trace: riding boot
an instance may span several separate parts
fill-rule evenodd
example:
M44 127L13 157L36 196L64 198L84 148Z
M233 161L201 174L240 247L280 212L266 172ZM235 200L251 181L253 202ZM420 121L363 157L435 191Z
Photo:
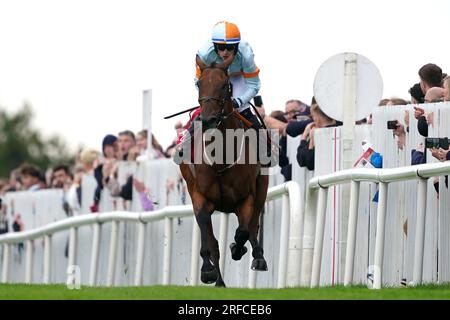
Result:
M271 141L269 136L267 130L265 130L265 134L260 137L259 130L264 128L260 122L257 116L251 112L250 108L246 108L246 109L239 113L252 123L252 128L256 130L257 136L258 142L257 140L258 145L257 152L258 158L258 162L260 162L259 152L260 138L262 139L261 143L266 143L267 146L266 151L267 156L271 158L271 161L267 164L263 164L263 167L272 167L278 164L278 153L275 147Z
M260 122L256 115L251 112L250 108L247 108L239 113L252 123L252 128L254 128L256 130L262 129L263 127Z

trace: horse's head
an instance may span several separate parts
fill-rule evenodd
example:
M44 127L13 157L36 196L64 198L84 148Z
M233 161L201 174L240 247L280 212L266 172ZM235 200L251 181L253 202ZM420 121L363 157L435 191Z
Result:
M233 111L231 100L231 91L227 69L235 57L232 55L221 64L216 64L214 63L208 66L197 55L196 61L201 71L201 75L198 81L199 93L199 101L201 108L200 118L204 129L215 128L223 121L225 117Z

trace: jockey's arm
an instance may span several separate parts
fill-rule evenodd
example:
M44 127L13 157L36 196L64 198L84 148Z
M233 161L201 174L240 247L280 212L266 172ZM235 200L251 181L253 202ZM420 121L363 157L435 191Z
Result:
M242 95L238 97L241 101L241 106L248 103L253 98L257 95L261 85L259 75L259 69L256 65L254 61L254 55L251 48L248 45L243 52L242 69L242 73L246 85L246 89Z
M246 86L246 90L245 91L242 95L238 97L240 99L241 105L241 106L248 103L249 102L256 96L260 88L260 80L258 75L251 77L246 78L246 73L244 73L244 77Z

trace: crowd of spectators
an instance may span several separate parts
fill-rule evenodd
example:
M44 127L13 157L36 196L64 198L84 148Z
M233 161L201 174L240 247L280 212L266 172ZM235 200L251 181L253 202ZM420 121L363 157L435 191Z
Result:
M0 233L7 232L6 213L6 207L1 198L8 192L28 191L32 192L45 189L62 189L64 193L64 210L68 216L76 215L81 212L82 182L83 176L90 176L96 181L97 185L93 199L88 199L92 204L90 208L91 212L98 212L102 192L103 188L108 188L112 196L120 197L124 200L132 200L133 186L137 192L144 211L152 211L154 207L154 201L150 195L150 189L142 182L130 175L126 178L126 184L120 185L117 176L120 161L142 161L148 159L155 159L170 158L174 151L174 145L169 146L165 151L152 134L151 151L147 147L147 130L140 131L135 134L130 130L123 130L116 135L112 134L105 135L101 144L101 151L94 148L84 148L77 153L74 163L70 164L59 164L50 169L44 170L33 164L25 163L10 173L9 179L0 179ZM176 130L182 125L177 123ZM20 227L20 215L17 220Z
M305 167L309 170L314 170L314 129L342 125L342 123L327 116L320 108L313 97L310 106L299 100L287 100L284 111L278 110L267 116L264 106L257 108L267 128L278 130L280 135L280 159L279 164L285 180L291 180L291 162L296 160L301 167ZM426 113L420 104L450 101L450 77L443 73L439 66L430 63L421 67L418 72L418 83L414 84L408 91L409 95L408 100L396 97L382 99L378 106L388 106L411 105L411 110L418 121L417 130L424 137L428 137L428 126L433 123L433 112ZM407 132L409 132L409 112L407 109L403 119L398 119L396 126L392 129L393 135L396 140L398 148L402 150L406 144ZM296 159L289 159L286 154L286 135L294 137L301 136L300 144L297 149ZM426 162L423 142L415 149L411 150L412 160L412 165ZM450 160L450 153L448 148L430 148L431 154L440 161ZM372 124L372 114L365 119L358 120L355 124ZM376 167L382 167L382 156L375 152L376 157Z

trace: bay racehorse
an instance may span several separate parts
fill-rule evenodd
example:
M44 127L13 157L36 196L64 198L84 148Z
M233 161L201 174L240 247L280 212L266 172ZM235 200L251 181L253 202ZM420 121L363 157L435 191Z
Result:
M259 218L267 196L268 180L268 175L261 174L261 165L255 161L236 162L236 158L243 155L238 152L245 152L246 159L251 159L250 154L257 152L255 145L244 139L244 144L233 148L236 153L233 163L209 163L205 161L190 163L184 162L180 164L181 173L187 184L188 191L191 197L196 220L200 229L201 239L200 255L203 261L201 269L201 282L206 283L213 283L217 286L225 286L219 266L219 247L213 231L211 217L215 210L227 213L236 213L239 225L235 233L234 242L230 246L232 259L240 260L247 250L245 246L248 239L251 243L253 260L251 266L252 270L267 271L267 264L263 255L263 249L258 242ZM201 112L199 116L203 132L207 128L214 128L222 133L225 146L234 145L234 141L228 141L224 130L230 129L234 130L239 129L243 130L245 121L234 109L231 97L230 79L227 70L235 56L231 56L221 64L205 65L197 55L197 64L200 68L201 74L198 83ZM226 153L230 149L224 148Z

